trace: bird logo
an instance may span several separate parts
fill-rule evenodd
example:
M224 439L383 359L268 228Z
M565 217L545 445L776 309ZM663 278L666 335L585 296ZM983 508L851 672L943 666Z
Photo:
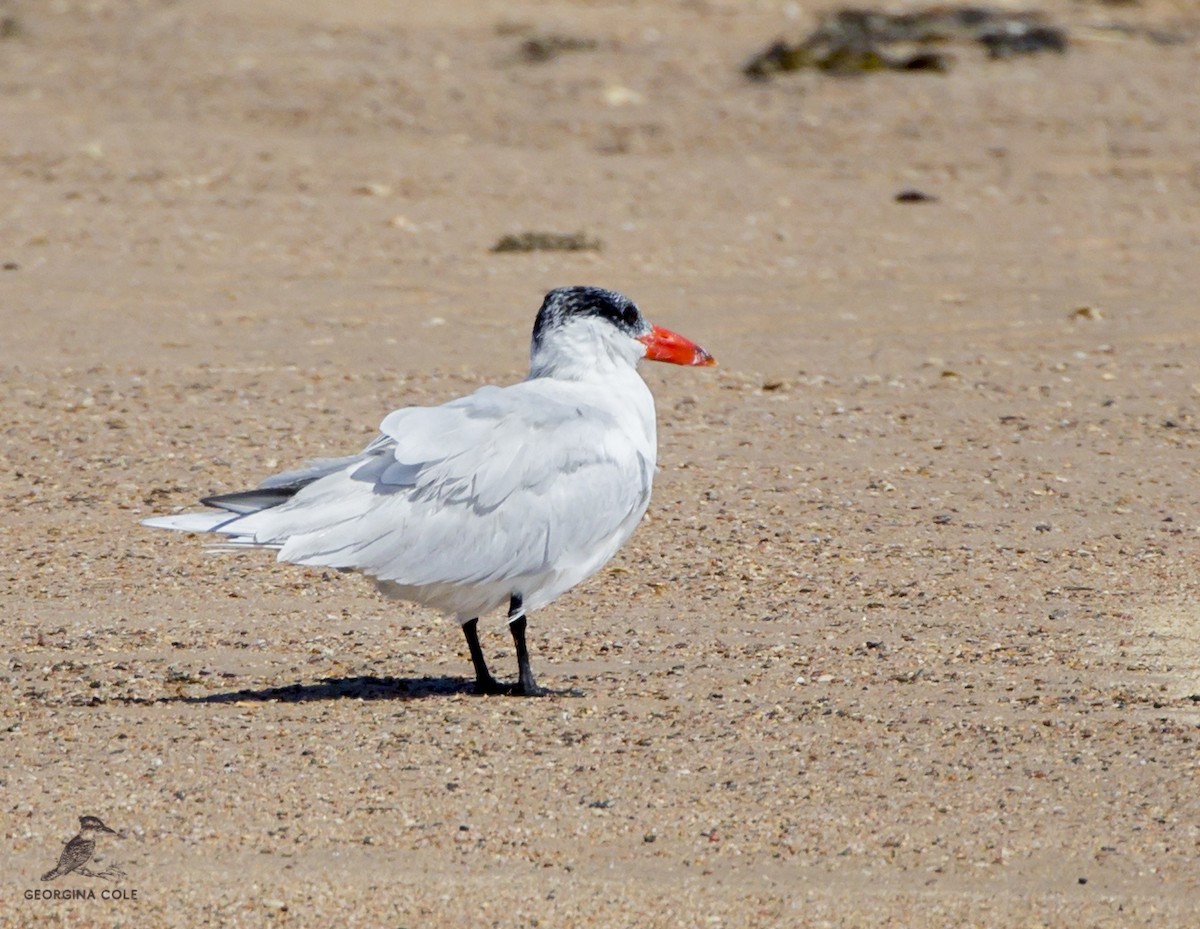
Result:
M101 833L119 834L103 823L98 817L87 815L79 817L80 832L68 841L62 852L56 867L41 876L41 881L52 881L70 873L107 880L114 880L125 875L123 871L115 865L110 865L102 871L94 871L88 868L87 864L92 861L95 852L97 836Z

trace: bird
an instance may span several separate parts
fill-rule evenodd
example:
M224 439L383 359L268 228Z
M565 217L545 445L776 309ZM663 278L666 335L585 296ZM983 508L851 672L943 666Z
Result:
M142 520L147 527L220 534L220 549L275 549L278 561L360 572L372 579L382 595L437 609L461 624L474 670L476 693L536 696L546 693L534 680L526 639L527 617L601 569L630 537L648 509L657 457L656 414L652 394L637 368L643 359L689 366L714 366L715 358L688 338L648 322L632 299L592 285L555 288L546 294L532 327L529 376L505 387L490 385L441 405L400 408L383 418L378 436L356 455L308 461L303 467L265 478L256 489L203 497L206 510ZM499 683L489 671L478 637L478 618L505 605L519 669L515 683Z
M41 881L50 881L72 872L76 872L90 876L104 876L92 874L85 866L92 858L95 851L97 834L102 832L117 835L116 831L106 826L98 817L87 815L79 817L80 829L79 833L68 841L61 854L57 866L41 876Z

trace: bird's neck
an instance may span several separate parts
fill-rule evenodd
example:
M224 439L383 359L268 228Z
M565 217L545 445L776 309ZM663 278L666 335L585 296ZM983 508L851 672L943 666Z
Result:
M541 357L532 359L528 379L549 378L557 380L605 383L630 379L641 379L636 368L625 361L608 357L572 358L547 358Z
M613 338L613 334L594 321L582 321L556 331L550 336L534 343L531 353L530 379L546 377L570 381L605 381L640 378L636 369L645 349L631 338Z

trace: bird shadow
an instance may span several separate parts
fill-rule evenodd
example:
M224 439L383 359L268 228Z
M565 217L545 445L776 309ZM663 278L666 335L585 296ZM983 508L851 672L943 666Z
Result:
M432 677L400 678L366 675L342 678L326 678L314 683L298 683L258 689L243 689L199 696L180 696L171 698L171 702L194 704L228 704L253 701L266 702L300 703L348 699L361 700L407 700L463 694L474 695L475 689L474 682L466 679L440 676Z

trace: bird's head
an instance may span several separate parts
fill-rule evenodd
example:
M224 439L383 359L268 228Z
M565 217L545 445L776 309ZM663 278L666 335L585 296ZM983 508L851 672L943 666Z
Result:
M531 368L534 375L565 375L574 370L591 370L622 363L634 366L643 358L683 365L715 365L715 359L692 341L674 332L648 323L633 301L616 292L595 287L575 286L555 289L546 295L534 325L531 349Z
M98 817L87 815L79 817L81 831L94 831L110 833L116 835L116 831L106 826Z

